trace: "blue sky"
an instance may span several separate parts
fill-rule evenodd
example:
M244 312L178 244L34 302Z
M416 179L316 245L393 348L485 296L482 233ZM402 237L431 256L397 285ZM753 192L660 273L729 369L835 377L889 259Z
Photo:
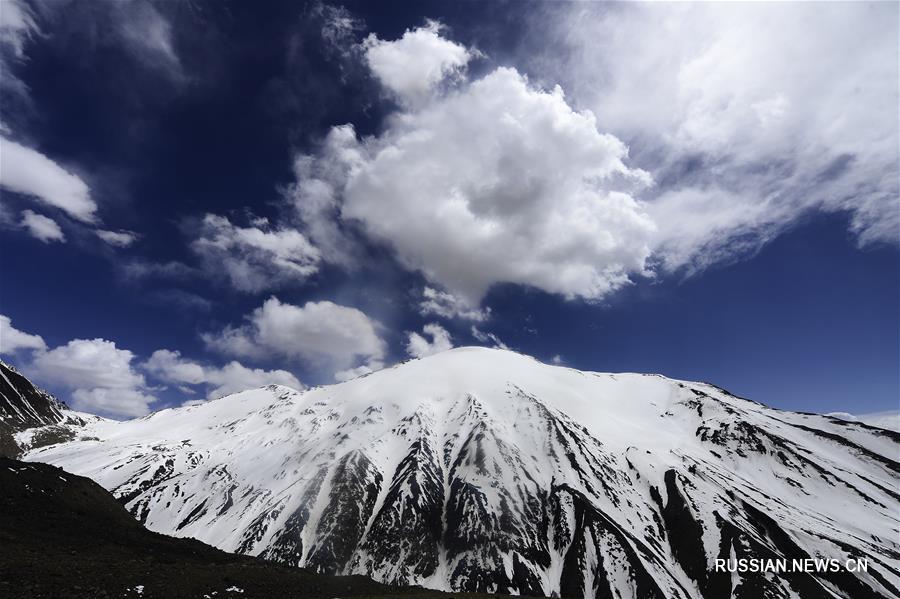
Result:
M864 413L895 409L900 395L900 207L898 203L898 6L893 3L710 5L521 3L312 3L134 2L4 2L0 7L0 122L0 353L31 377L80 409L124 418L269 382L305 386L329 383L449 347L472 344L503 346L580 369L651 372L718 384L740 395L786 409Z

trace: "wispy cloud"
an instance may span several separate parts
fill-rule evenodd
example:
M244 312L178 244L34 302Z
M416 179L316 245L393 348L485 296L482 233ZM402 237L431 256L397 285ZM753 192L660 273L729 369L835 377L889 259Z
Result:
M501 349L508 349L508 346L504 342L500 340L498 336L493 333L483 331L474 325L471 325L470 332L472 337L482 344Z
M524 64L543 78L562 83L579 105L593 109L600 125L632 145L632 163L649 170L658 184L638 196L658 228L652 239L655 257L665 271L683 269L693 273L710 265L748 256L806 215L817 212L848 213L859 244L900 241L900 147L898 115L898 4L892 3L859 4L855 3L625 3L614 5L579 4L546 6L534 15L528 49L518 54Z
M52 219L36 213L30 210L25 210L22 214L22 218L21 225L28 231L31 236L46 243L53 242L65 242L66 238L58 223Z
M0 171L0 185L7 190L32 197L47 205L59 208L74 219L86 223L96 222L97 203L90 197L90 191L87 185L81 178L38 151L20 144L5 137L0 137L0 153L3 167Z
M15 56L20 59L25 57L25 45L29 38L38 33L39 31L34 15L28 5L19 0L4 0L0 14L0 44L6 44Z
M302 282L318 271L321 253L302 233L295 229L270 227L266 219L258 219L247 227L235 225L226 217L210 214L206 214L197 228L191 247L206 265L205 271L213 275L222 274L234 289L245 292L255 292L276 289L290 283Z

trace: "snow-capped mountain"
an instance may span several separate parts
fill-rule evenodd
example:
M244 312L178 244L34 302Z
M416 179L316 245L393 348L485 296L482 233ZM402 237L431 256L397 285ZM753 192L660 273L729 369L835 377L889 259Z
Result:
M99 417L74 411L47 392L35 386L12 366L0 360L0 457L16 457L24 450L73 439L79 430L89 423L101 420Z
M258 555L327 573L362 573L381 581L445 589L573 597L670 598L900 597L899 433L829 417L780 411L732 395L710 384L682 382L652 375L594 373L547 365L510 351L461 348L393 367L346 383L299 392L278 386L247 391L201 405L161 411L136 421L87 423L83 439L30 451L25 459L52 463L101 483L150 529L178 536L191 536L228 551ZM811 573L716 572L715 559L751 558L868 558L868 571Z

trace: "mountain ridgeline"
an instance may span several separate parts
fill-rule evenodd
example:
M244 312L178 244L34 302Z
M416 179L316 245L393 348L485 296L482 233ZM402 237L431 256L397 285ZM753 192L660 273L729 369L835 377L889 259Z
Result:
M74 412L68 406L45 391L35 386L12 366L0 360L0 457L18 457L25 449L38 447L73 439L80 430L90 422L100 420L96 416Z
M780 411L734 396L714 386L649 375L595 373L548 365L509 351L462 347L343 383L299 392L279 385L248 391L199 405L162 411L128 422L87 421L78 439L27 451L25 460L47 462L101 483L149 530L198 539L225 551L252 555L329 574L364 574L384 583L420 585L436 589L586 598L703 599L781 597L900 598L898 495L900 434L829 417ZM732 573L715 569L716 559L781 558L868 559L867 571Z

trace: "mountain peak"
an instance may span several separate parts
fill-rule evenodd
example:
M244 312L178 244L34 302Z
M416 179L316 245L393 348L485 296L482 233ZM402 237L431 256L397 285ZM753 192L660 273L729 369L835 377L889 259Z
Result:
M900 434L826 417L774 410L707 385L638 374L603 374L553 366L508 350L465 347L410 361L344 383L298 391L273 385L196 406L159 412L137 421L88 423L84 435L97 440L73 441L29 452L28 460L47 461L100 482L152 531L196 538L227 551L257 555L326 573L364 574L381 581L451 590L567 596L606 596L688 598L779 596L900 597L900 574L889 565L900 545L883 531L896 529L894 488L900 483L900 465L895 460ZM805 574L784 578L746 573L736 585L730 573L716 572L714 562L734 556L870 558L869 573Z

